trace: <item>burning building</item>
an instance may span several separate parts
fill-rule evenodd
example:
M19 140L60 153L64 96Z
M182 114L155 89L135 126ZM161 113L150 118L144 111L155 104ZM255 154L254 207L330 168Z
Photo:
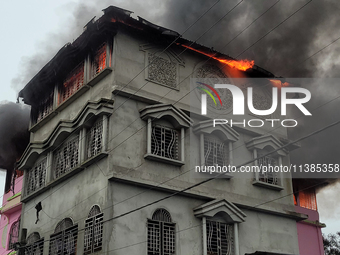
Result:
M25 173L22 196L22 210L19 242L20 250L26 254L145 254L152 255L181 254L230 255L253 254L299 254L296 222L306 218L303 214L295 212L292 181L289 173L271 174L247 173L247 178L218 178L197 186L199 180L191 177L190 159L205 164L219 162L225 164L239 164L255 158L253 164L280 164L289 165L289 150L294 149L295 145L281 149L287 142L286 128L262 128L255 131L245 127L231 127L227 125L213 130L208 118L191 109L186 95L190 90L190 78L266 77L266 79L275 79L273 74L255 65L253 61L240 61L180 37L177 32L153 24L142 18L133 19L130 11L111 6L104 10L104 15L96 21L92 20L85 26L84 31L72 44L66 44L32 79L19 94L26 104L31 105L30 143L17 165ZM258 108L267 109L269 100L267 90L258 88L254 102ZM220 110L229 111L232 104L227 94L221 94L221 98L226 102ZM267 151L277 150L274 155L266 156Z

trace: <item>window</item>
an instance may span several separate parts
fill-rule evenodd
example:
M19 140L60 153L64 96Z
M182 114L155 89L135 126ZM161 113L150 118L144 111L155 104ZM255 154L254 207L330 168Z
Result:
M77 248L78 227L77 225L73 225L73 221L69 218L65 218L65 219L58 223L53 234L50 237L49 254L52 255L72 255L76 254Z
M140 111L142 119L147 121L147 152L145 158L168 163L178 166L184 165L185 157L184 149L185 129L190 127L192 124L191 120L184 112L170 104L159 104L146 107Z
M210 255L229 255L233 254L233 246L234 248L233 239L233 224L229 224L220 222L212 221L207 221L206 225L207 231L207 254Z
M62 86L60 90L58 103L59 105L65 101L77 91L84 85L84 62L82 62L79 64L69 73L64 81Z
M103 232L103 213L101 213L99 206L95 205L91 209L87 220L86 218L85 225L84 247L84 254L89 254L102 250L103 238L102 240Z
M87 159L92 157L102 152L103 146L103 118L101 118L95 122L92 127L88 130L87 135L87 150L86 155Z
M36 123L40 121L53 111L53 103L54 95L53 90L52 92L44 97L35 108L36 108L35 112L31 115L33 115L33 123Z
M166 255L175 254L175 225L172 221L170 213L164 209L158 209L153 213L152 219L148 219L147 226L148 230L147 243L147 255Z
M208 166L224 166L229 164L229 146L228 142L225 142L221 141L218 137L210 135L205 135L204 138L204 153L205 165Z
M151 153L159 156L177 160L179 159L178 137L178 131L164 126L158 125L154 125L152 128L151 150Z
M202 243L203 245L203 254L212 255L234 255L239 249L239 224L245 221L246 216L244 212L239 209L236 205L224 199L220 199L218 200L213 200L194 208L194 215L202 219L202 224L203 236L207 241Z
M55 152L54 157L54 170L55 178L57 178L68 172L78 166L79 162L79 135L76 135L76 136L72 138L63 144L60 149Z
M47 163L47 159L45 156L45 158L41 160L32 167L27 173L27 182L26 195L28 195L41 188L45 185L46 173Z
M30 234L28 238L27 239L27 243L25 247L25 255L43 255L44 238L40 238L40 237L39 233L35 232L31 234Z
M105 42L99 46L96 50L94 55L92 63L91 78L95 77L98 74L108 66L107 59L107 46L108 46L106 42Z
M280 184L279 183L278 181L279 179L279 174L275 172L263 171L261 171L258 178L259 180L260 181L271 184L276 185ZM264 156L259 158L258 160L258 164L261 168L262 170L262 166L271 167L269 166L273 167L277 165L277 160L269 155L270 156Z
M254 174L254 180L253 185L268 188L279 191L283 189L282 180L282 175L285 174L281 172L269 171L276 166L283 166L283 159L287 154L289 152L284 149L280 149L283 145L279 139L272 135L265 135L250 139L246 144L247 148L252 151L254 160L253 164L257 170Z
M20 219L18 220L12 224L9 235L9 242L8 249L11 250L15 248L15 243L19 242L18 241L19 235L19 231Z
M308 189L306 190L302 190L298 192L299 206L316 211L317 209L317 205L315 191L314 189Z
M199 153L199 159L198 163L202 166L206 166L207 168L213 166L217 166L221 167L226 166L232 166L233 162L232 151L233 143L239 139L239 135L233 128L228 125L217 125L215 128L212 120L206 120L197 123L194 125L193 130L194 135L191 137L192 141L197 141L197 152ZM229 179L233 177L231 173L222 173L216 172L216 176L222 178ZM197 176L201 174L201 172L197 172ZM202 171L203 174L209 171ZM197 140L197 135L200 138Z

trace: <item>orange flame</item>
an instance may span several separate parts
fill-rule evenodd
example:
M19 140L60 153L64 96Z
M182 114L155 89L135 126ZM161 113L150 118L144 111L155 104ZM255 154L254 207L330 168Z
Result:
M242 71L245 71L249 69L253 68L254 64L254 60L231 60L219 58L215 57L214 54L209 54L191 47L181 44L182 46L207 56L219 61L220 62L226 64L231 67L236 68Z
M273 86L281 88L282 87L287 87L291 85L290 83L286 82L282 83L282 81L280 80L276 80L270 79L269 81L271 82Z

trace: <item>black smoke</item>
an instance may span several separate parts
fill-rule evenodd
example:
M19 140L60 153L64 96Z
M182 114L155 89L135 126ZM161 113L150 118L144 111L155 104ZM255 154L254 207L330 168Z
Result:
M336 42L317 54L313 55L339 37L340 11L340 4L338 0L303 0L289 1L281 0L268 12L252 25L230 44L228 43L249 24L277 2L277 0L242 1L233 11L226 15L240 0L199 0L195 1L185 0L158 1L154 0L144 1L109 1L84 1L75 8L70 19L63 22L60 31L56 31L48 35L37 52L22 59L24 69L20 71L18 77L13 79L12 86L19 90L43 67L64 44L78 37L82 31L83 26L94 16L101 16L101 10L110 5L115 5L135 12L134 17L138 15L156 24L178 31L185 38L213 48L234 57L253 59L257 65L268 70L278 76L303 78L308 77L339 77L340 69L340 41ZM337 156L340 152L336 137L340 130L338 126L302 142L302 148L292 154L293 163L313 162L324 163L332 163L337 162ZM299 128L290 131L289 135L292 139L300 137L314 130L318 127L328 125L337 117L336 111L340 106L340 100L335 100L332 104L321 108L310 118L303 118L299 120ZM340 85L322 86L304 84L312 93L313 102L311 106L322 105L340 95ZM243 53L242 52L271 30L278 27L260 41ZM280 25L279 24L293 14L293 16ZM294 14L300 8L306 4L306 6ZM66 7L64 11L71 12ZM200 18L198 22L191 27L195 22ZM205 14L210 7L212 8Z
M15 168L15 163L21 156L27 146L29 142L29 134L28 130L29 122L29 114L30 112L29 107L21 104L17 104L10 102L6 103L0 103L0 168L7 170L6 177L5 191L8 191L10 187L12 175Z

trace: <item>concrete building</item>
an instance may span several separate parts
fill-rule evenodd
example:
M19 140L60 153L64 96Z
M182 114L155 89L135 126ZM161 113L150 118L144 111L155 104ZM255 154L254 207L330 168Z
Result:
M151 23L142 18L136 19L129 16L132 12L111 6L104 10L104 15L96 21L92 20L85 26L83 34L72 43L64 46L32 79L19 94L25 103L32 106L30 133L31 137L30 144L19 162L19 168L25 171L20 240L24 254L92 254L203 255L226 254L230 255L257 254L299 254L296 221L303 219L303 215L295 212L292 183L289 173L276 174L246 173L241 178L218 178L197 186L191 187L206 178L193 178L193 164L224 164L239 165L254 159L258 159L246 165L263 164L276 164L289 165L289 150L295 147L280 148L288 142L286 129L267 126L261 128L220 126L213 129L211 119L200 114L199 109L191 109L189 100L190 78L265 77L267 81L275 78L272 74L256 66L243 71L223 64L217 57L231 63L238 61L182 38L169 46L180 34ZM269 108L271 87L258 86L254 95L254 104L257 109ZM232 102L229 93L219 91L224 104L215 109L208 99L208 109L231 116ZM250 119L255 115L247 114L245 118ZM265 153L278 150L269 156Z
M4 193L3 198L2 206L0 209L1 218L0 223L0 235L1 241L0 254L16 254L15 248L15 244L19 241L19 230L21 211L22 205L21 201L21 196L23 177L23 173L20 171L15 171L13 174L12 182L10 190Z

